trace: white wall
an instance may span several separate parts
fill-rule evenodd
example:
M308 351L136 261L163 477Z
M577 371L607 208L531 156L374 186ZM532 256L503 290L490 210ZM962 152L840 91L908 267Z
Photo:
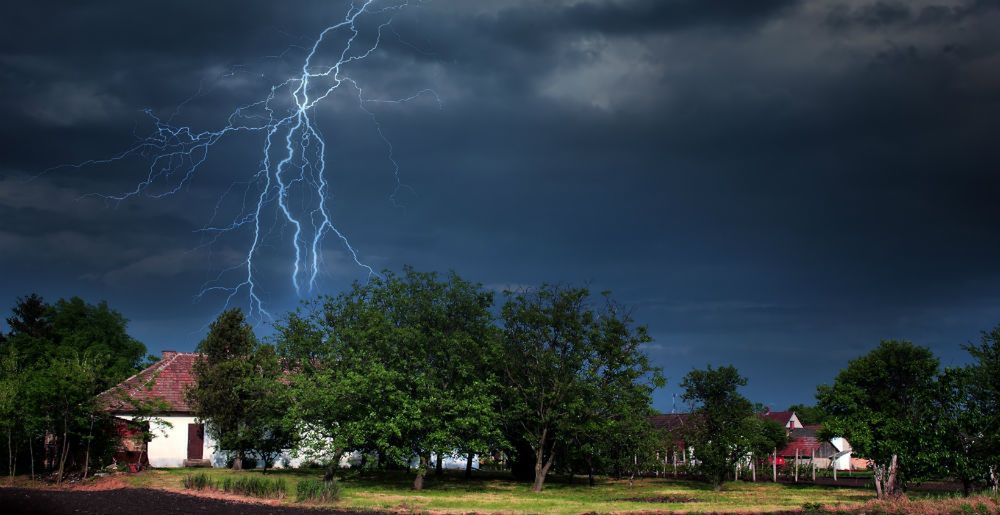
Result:
M147 448L149 462L152 467L165 468L183 467L183 463L187 457L188 424L196 424L196 418L188 416L165 416L150 422L150 427L153 437ZM204 439L203 454L203 459L211 460L212 465L216 467L225 466L225 456L215 453L215 443L206 432ZM122 419L132 419L131 415L118 415Z
M851 454L853 453L849 452L833 461L837 470L850 470L851 466ZM835 437L830 440L831 444L839 451L850 451L851 447L845 438L841 437Z

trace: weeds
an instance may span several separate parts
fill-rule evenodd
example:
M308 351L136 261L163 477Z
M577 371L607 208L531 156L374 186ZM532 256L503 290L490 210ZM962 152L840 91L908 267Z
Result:
M335 480L329 481L323 481L315 479L303 479L298 482L296 500L300 502L328 503L338 500L340 497L341 491L339 483Z
M204 472L185 476L183 480L184 489L203 490L207 489L220 490L228 493L265 498L283 498L287 489L285 478L271 478L248 476L225 477L220 480L214 480Z

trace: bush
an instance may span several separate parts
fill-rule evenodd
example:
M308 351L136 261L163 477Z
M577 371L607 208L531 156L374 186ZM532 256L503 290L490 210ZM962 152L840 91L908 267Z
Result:
M183 480L183 485L185 489L203 490L207 488L213 489L217 488L213 480L204 472L191 475L187 475Z
M331 481L323 481L315 479L303 479L297 483L297 493L296 498L297 502L304 502L327 503L339 500L341 492L339 483L335 479Z
M224 477L220 486L223 491L240 495L267 498L283 498L286 491L286 481L282 478L270 478L253 476Z

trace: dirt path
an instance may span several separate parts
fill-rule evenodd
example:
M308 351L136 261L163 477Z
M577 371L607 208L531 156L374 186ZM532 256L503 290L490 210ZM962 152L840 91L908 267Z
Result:
M97 515L133 515L139 513L147 515L216 514L223 515L357 515L361 512L354 512L267 505L235 502L191 496L150 489L125 489L90 491L68 490L44 490L6 487L0 489L0 506L5 514L23 513L32 515L53 514Z

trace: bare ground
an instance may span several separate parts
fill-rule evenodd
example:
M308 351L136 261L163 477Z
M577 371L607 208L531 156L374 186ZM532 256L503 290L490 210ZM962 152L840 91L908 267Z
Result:
M215 514L222 515L356 515L360 512L304 508L238 502L194 496L149 489L71 490L37 489L0 487L0 511L6 514L22 513L31 515L54 514L99 515L133 515L139 513L146 515Z

